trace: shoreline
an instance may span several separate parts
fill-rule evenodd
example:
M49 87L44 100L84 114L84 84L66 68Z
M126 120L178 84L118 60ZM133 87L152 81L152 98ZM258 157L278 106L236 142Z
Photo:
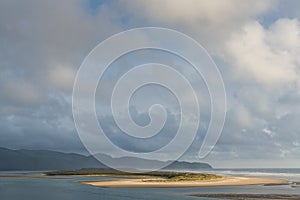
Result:
M173 188L196 187L206 187L229 186L235 186L252 185L275 184L284 184L289 182L288 180L282 179L271 178L257 177L252 177L230 176L225 176L213 180L193 181L181 181L175 182L172 181L162 182L163 179L145 179L141 178L135 179L126 179L114 180L92 181L79 181L79 183L85 184L98 187L109 188Z
M240 199L253 199L260 200L260 199L264 200L268 199L273 200L298 200L300 199L300 195L290 194L243 194L225 193L222 193L218 194L199 194L191 195L189 196L196 197L208 198L217 199L231 199L235 200Z

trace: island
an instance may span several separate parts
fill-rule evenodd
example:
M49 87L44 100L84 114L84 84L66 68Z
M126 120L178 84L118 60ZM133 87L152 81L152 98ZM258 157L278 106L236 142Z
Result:
M70 175L93 176L106 177L110 178L112 177L118 179L110 180L106 180L96 181L88 180L78 181L81 183L99 187L110 188L170 188L195 187L223 186L232 186L260 184L284 184L288 182L287 180L270 178L258 177L249 177L227 176L223 176L214 174L198 173L184 172L162 171L149 172L133 173L124 172L110 169L80 169L82 170L58 171L46 172L45 174L48 176L62 176Z

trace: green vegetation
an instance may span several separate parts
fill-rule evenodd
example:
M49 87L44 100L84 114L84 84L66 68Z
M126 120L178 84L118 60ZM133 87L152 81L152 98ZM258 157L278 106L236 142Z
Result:
M169 176L162 176L163 179L155 180L144 180L147 182L171 182L188 181L197 181L212 180L217 179L223 177L218 175L213 174L209 174L191 173L176 173Z
M214 174L188 173L190 172L176 172L160 171L141 173L133 173L123 172L111 169L79 169L81 170L62 171L58 171L46 172L45 174L49 176L64 175L82 175L89 176L87 175L109 176L116 177L137 178L148 178L147 180L143 180L149 182L153 181L158 182L166 182L171 181L169 182L188 181L210 180L220 178L222 177ZM155 178L156 179L151 179L151 178Z

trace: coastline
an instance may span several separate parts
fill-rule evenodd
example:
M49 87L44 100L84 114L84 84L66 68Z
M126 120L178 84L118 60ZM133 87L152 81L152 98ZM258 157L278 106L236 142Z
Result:
M237 194L227 193L224 193L220 194L203 194L189 195L195 197L210 198L215 199L213 198L220 199L231 199L235 200L240 199L250 199L261 200L259 199L266 200L266 199L273 200L299 200L300 198L300 196L299 195L287 194Z
M0 186L4 192L0 196L7 195L8 199L14 199L16 193L24 194L32 199L39 197L41 200L45 195L53 197L54 193L58 196L70 196L74 199L80 198L93 199L103 196L107 199L138 199L145 199L149 200L156 199L188 199L191 197L195 199L199 198L212 199L230 199L234 200L241 199L251 199L264 200L268 199L293 200L300 200L300 181L295 182L289 179L289 181L283 180L286 176L279 177L279 179L265 179L264 176L256 176L255 181L251 175L240 175L218 176L215 179L212 173L204 180L190 180L186 181L178 180L176 186L170 184L172 180L161 178L166 176L170 173L163 173L162 176L148 176L128 174L120 176L120 174L76 175L63 175L49 176L22 172L21 174L3 174L3 177L0 176ZM146 189L141 190L132 186L127 190L116 188L112 190L109 188L102 190L100 186L88 186L89 182L101 182L111 180L117 181L136 180L136 179L143 180L149 183L155 183L156 187L152 185L150 190ZM194 185L183 185L184 181ZM195 173L193 176L184 176L185 179L194 177ZM175 176L176 181L181 176ZM161 181L158 186L155 181ZM19 182L16 178L24 179ZM207 183L199 185L198 182ZM69 190L74 187L77 190ZM63 181L58 179L68 179ZM260 183L269 183L267 184L257 184ZM225 184L230 181L230 184ZM222 187L213 187L220 186L220 183ZM154 173L157 175L161 173ZM209 177L213 179L208 180ZM23 188L24 183L26 187ZM126 187L124 184L122 187ZM145 187L151 187L148 185ZM60 189L65 187L65 189Z
M225 176L213 180L193 181L177 181L179 182L168 181L166 182L160 181L164 179L145 179L141 178L129 179L111 180L97 181L79 181L80 183L98 187L109 188L172 188L195 187L205 187L228 186L236 186L251 185L274 184L283 184L288 183L288 180L282 179L269 178L259 177L251 177L229 176Z

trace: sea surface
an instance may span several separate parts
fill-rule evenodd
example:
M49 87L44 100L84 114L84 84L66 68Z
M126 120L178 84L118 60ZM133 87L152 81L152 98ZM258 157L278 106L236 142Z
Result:
M82 184L77 181L84 180L106 180L109 178L78 176L59 176L54 179L42 178L32 178L32 175L37 175L42 173L40 172L0 172L0 175L21 175L26 177L16 178L10 178L4 177L0 178L0 200L33 200L37 199L50 200L130 200L164 200L207 199L209 198L203 198L188 196L193 194L224 193L266 194L291 194L300 195L300 185L293 184L296 182L300 182L300 169L217 169L219 170L200 171L202 172L226 175L255 176L282 178L290 180L290 184L286 185L270 186L259 185L245 186L239 186L215 187L181 188L141 188L137 189L133 188L129 189L125 188L101 188Z

